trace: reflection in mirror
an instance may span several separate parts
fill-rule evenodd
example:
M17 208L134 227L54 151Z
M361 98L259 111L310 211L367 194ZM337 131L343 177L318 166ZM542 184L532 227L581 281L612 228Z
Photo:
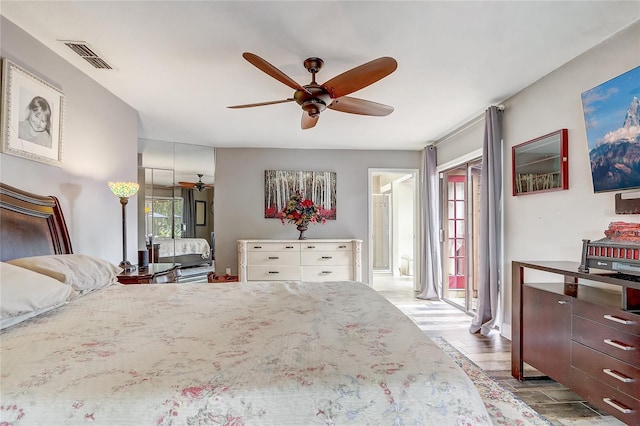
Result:
M181 237L182 225L181 217L182 207L182 199L174 196L174 191L172 184L174 177L173 170L156 169L144 168L145 180L144 213L145 221L144 225L145 245L150 251L150 257L153 263L158 263L160 255L160 241L173 239Z
M139 223L139 249L150 248L150 262L161 263L180 263L182 268L212 265L214 249L213 244L214 226L212 212L214 185L215 152L213 147L209 147L162 141L153 141L140 139L139 144L139 182L144 189L138 198ZM196 217L196 206L204 202L207 208Z

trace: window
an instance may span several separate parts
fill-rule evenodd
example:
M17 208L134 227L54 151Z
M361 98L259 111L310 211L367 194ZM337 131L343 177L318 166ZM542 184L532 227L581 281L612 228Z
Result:
M183 199L180 197L168 198L170 197L145 197L145 212L146 218L145 222L147 239L149 237L181 238L183 229L182 217L183 207Z

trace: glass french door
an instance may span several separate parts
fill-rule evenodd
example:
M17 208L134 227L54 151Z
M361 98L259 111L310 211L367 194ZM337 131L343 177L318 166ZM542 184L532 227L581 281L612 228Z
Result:
M468 312L475 312L477 305L477 270L479 209L481 160L477 160L441 172L441 192L442 196L441 205L442 212L441 216L443 265L443 298L451 303Z

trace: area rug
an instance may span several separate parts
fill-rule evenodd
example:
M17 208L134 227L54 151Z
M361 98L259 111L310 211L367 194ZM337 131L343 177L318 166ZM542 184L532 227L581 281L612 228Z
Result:
M478 390L479 393L484 402L488 412L494 425L506 425L510 426L525 425L551 425L553 424L536 412L516 396L490 377L480 368L455 348L442 337L430 337L438 346L454 360L470 378Z

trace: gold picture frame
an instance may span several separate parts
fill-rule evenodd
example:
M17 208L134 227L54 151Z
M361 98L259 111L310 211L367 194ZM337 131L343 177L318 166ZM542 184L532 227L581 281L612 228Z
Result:
M62 91L9 60L5 58L2 62L2 83L0 121L2 123L0 152L59 167L62 167L63 137L63 126L65 97Z

